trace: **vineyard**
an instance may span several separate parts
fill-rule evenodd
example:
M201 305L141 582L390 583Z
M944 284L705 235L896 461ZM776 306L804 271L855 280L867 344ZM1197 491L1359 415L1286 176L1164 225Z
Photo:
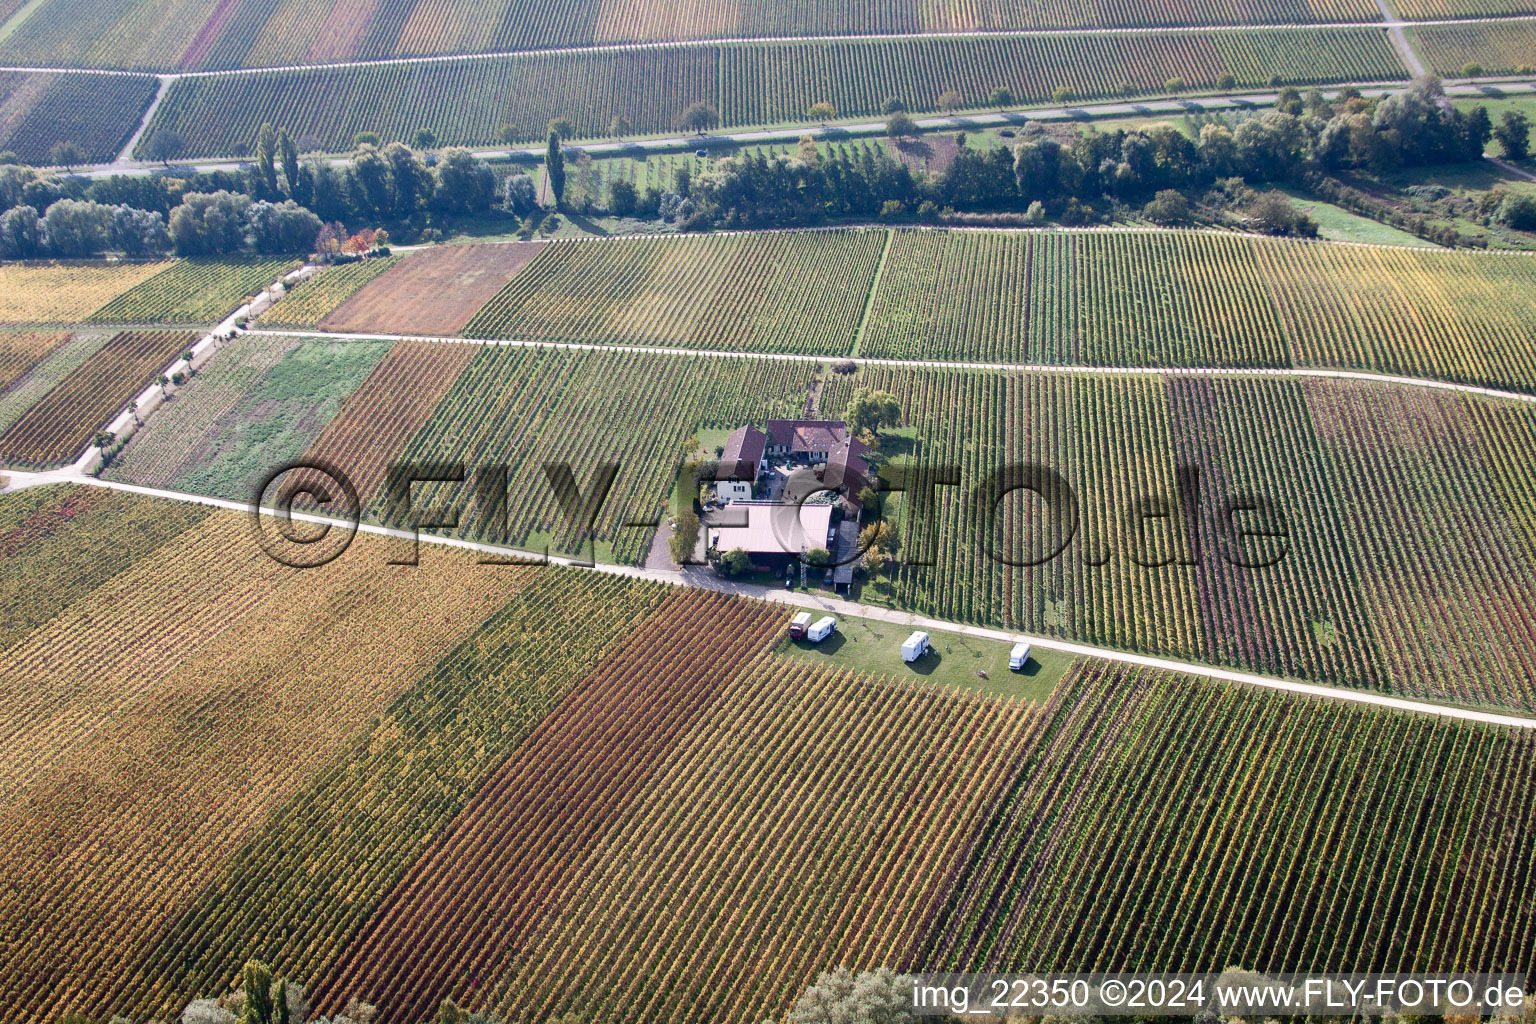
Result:
M164 270L123 294L96 311L90 319L95 322L133 324L209 324L221 321L251 296L255 295L296 264L291 259L264 257L192 259L175 261Z
M961 108L984 108L993 89L1005 86L1018 103L1045 102L1059 86L1070 87L1078 99L1165 92L1165 82L1178 76L1192 91L1212 90L1222 73L1231 73L1241 87L1263 86L1277 80L1292 84L1340 81L1395 81L1407 77L1401 62L1379 30L1331 28L1098 35L1049 35L844 42L779 43L721 48L721 115L725 124L742 125L808 120L806 110L817 101L829 101L843 116L878 116L887 97L900 96L912 111L938 111L943 92L957 91Z
M332 152L351 150L357 132L374 131L384 141L409 141L419 127L431 129L443 145L489 146L504 142L503 131L511 124L515 143L540 143L550 118L567 117L578 138L603 138L620 116L640 135L672 131L682 110L697 99L717 104L726 127L809 121L808 107L828 100L842 116L878 116L888 97L901 96L912 111L937 111L944 92L957 91L962 108L984 108L993 89L1006 86L1019 104L1045 102L1058 87L1069 86L1080 99L1164 92L1167 80L1179 76L1192 91L1210 91L1225 72L1242 86L1402 80L1407 74L1382 32L1362 28L1040 35L669 46L358 67L271 71L256 74L179 79L157 110L146 140L159 130L178 133L191 157L227 155L254 142L261 123L281 125L306 146Z
M1536 67L1536 20L1516 20L1468 24L1419 26L1413 29L1413 39L1431 70L1447 77L1460 77L1466 64L1477 64L1488 74L1531 73Z
M13 467L45 467L74 460L84 451L96 432L111 419L185 349L197 339L195 335L172 332L121 333L111 339L10 424L0 436L0 462Z
M69 530L99 548L110 530L141 520L154 539L114 537L139 548L142 556L61 607L59 614L26 633L7 652L3 745L4 840L0 840L0 955L8 1005L17 1019L71 1006L94 1007L121 993L123 956L142 957L188 901L204 891L248 841L276 821L271 814L310 784L415 688L436 662L527 585L537 583L537 570L483 571L467 556L443 558L410 573L379 572L387 552L365 542L351 557L314 571L287 570L261 552L242 517L224 511L189 521L181 507L113 497L107 509L76 508ZM71 561L39 531L5 559L5 574L28 577L46 593ZM160 520L183 523L179 535L167 537ZM75 491L49 492L69 503Z
M158 131L172 131L184 138L189 156L228 155L240 142L251 146L262 123L282 125L304 146L330 152L351 151L355 133L369 130L385 141L410 141L418 128L430 128L442 145L488 146L502 143L504 127L515 126L514 142L541 142L546 136L546 122L555 117L569 118L580 138L605 137L613 117L623 116L639 134L671 130L680 112L693 100L716 101L718 54L706 46L580 53L534 54L473 60L289 71L178 80L156 112L148 138Z
M626 1006L633 1020L745 1020L789 1001L823 963L890 963L912 946L932 894L960 864L975 820L1007 783L1012 764L1007 752L1029 734L1031 706L965 697L759 657L738 673L735 666L779 628L779 615L719 597L675 599L672 635L639 635L546 720L418 862L320 986L337 1009L351 992L391 1009L392 1020L423 1019L445 995L526 1020ZM426 969L429 948L456 950Z
M390 256L323 268L318 274L291 288L288 295L261 316L260 325L266 328L314 328L328 315L360 289L397 264L401 258Z
M7 428L110 340L113 336L112 332L85 331L72 333L67 340L55 346L21 375L0 392L0 432Z
M855 353L860 357L1136 367L1310 367L1366 370L1536 392L1536 355L1528 341L1536 327L1536 260L1514 255L1307 243L1204 232L937 231L895 230L878 284L870 284L887 236L884 231L846 230L721 237L551 243L462 329L471 336L841 355L853 353L865 295L870 303ZM405 333L425 329L381 295L378 315L357 323L332 316L327 328Z
M1470 424L1495 410L1530 429L1530 407L1416 389L1352 382L1135 377L1074 378L1045 374L865 369L851 377L831 377L821 397L823 411L844 408L853 387L870 384L895 393L911 426L912 459L920 466L957 466L962 486L940 489L937 506L898 506L903 565L892 580L864 586L864 597L945 618L982 622L1104 645L1463 703L1536 708L1536 643L1529 624L1536 601L1536 546L1509 509L1529 506L1529 480L1518 476L1518 434L1487 431L1478 438ZM986 477L1013 461L1061 473L1076 494L1078 529L1045 527L1019 495L994 504L979 488ZM1284 529L1283 548L1235 536L1223 510L1236 496L1260 497L1270 504L1244 531ZM1190 494L1189 473L1198 473L1199 495ZM1426 619L1426 604L1444 611Z
M829 232L740 235L722 237L550 244L463 328L468 336L538 340L620 342L684 348L835 354L848 351L887 236L881 231L849 230Z
M232 365L219 376L201 372L175 404L191 407L174 418L156 418L127 445L121 478L139 483L137 466L155 476L174 472L165 482L174 489L244 501L251 499L258 483L275 467L302 454L335 416L343 401L364 381L390 349L388 342L276 339L264 336L259 341L275 350L258 353L246 348L243 362ZM213 403L207 411L200 408L203 390L213 392ZM188 420L202 433L181 433ZM210 425L204 425L214 410L219 413Z
M1015 786L994 811L942 911L907 964L931 970L1002 971L1040 963L1065 971L1181 971L1239 964L1258 971L1392 970L1516 969L1536 955L1536 915L1519 896L1533 883L1530 826L1514 810L1533 799L1535 750L1530 736L1207 684L1156 673L1084 666L1058 688L1059 706L1017 771Z
M71 335L54 333L18 333L0 332L0 394L5 391L46 355L68 340Z
M1536 327L1536 260L1499 255L1314 244L1201 233L1044 233L898 232L859 350L869 357L934 358L1124 366L1328 367L1369 370L1536 391L1536 357L1527 341Z
M21 163L42 166L50 164L49 150L55 143L68 141L78 144L87 162L110 162L116 158L136 129L141 116L158 90L158 82L150 76L110 76L87 74L33 74L0 71L0 150L10 150Z
M0 593L47 581L3 627L9 671L0 676L5 839L0 840L0 977L14 1018L38 1023L66 1013L173 1019L192 996L223 990L249 956L260 957L306 985L320 1013L335 1014L355 995L379 1005L381 1024L426 1020L444 998L510 1019L544 1020L621 1005L640 1024L683 1019L742 1024L775 1016L826 965L1009 971L1036 962L1083 970L1211 970L1233 962L1268 970L1519 970L1536 951L1536 917L1522 900L1536 866L1524 817L1536 785L1531 738L1480 726L1083 661L1070 670L1047 706L783 660L773 653L784 611L733 597L549 567L475 565L473 553L430 549L417 569L379 572L397 542L361 535L348 555L318 571L292 571L264 557L239 514L88 489L51 488L0 497Z
M1362 0L1068 0L943 3L938 0L885 0L870 4L784 0L755 4L718 0L678 6L654 0L620 6L595 0L407 0L393 4L304 3L230 4L207 0L135 0L131 3L92 4L84 0L46 0L0 41L0 62L11 64L102 67L173 71L284 66L399 57L508 52L603 44L705 39L941 32L988 32L1034 29L1266 24L1367 21L1380 17L1376 6ZM0 14L16 1L4 0Z
M590 494L599 466L616 466L613 483L595 521L593 538L598 558L632 564L643 561L671 490L684 439L703 428L731 428L775 416L798 415L803 407L811 368L808 364L746 359L708 360L626 353L590 352L485 346L460 376L452 389L397 459L414 464L463 463L469 469L507 467L509 486L505 525L480 513L465 517L456 535L479 540L500 539L515 546L573 552L586 548L574 526L560 518L546 467L568 465L583 496ZM416 487L416 508L453 508L463 488L436 484ZM363 409L352 403L346 416L388 416L387 404ZM385 504L376 498L371 512L382 517Z
M170 262L93 261L51 262L0 262L0 324L73 324L82 321L110 300L173 266Z

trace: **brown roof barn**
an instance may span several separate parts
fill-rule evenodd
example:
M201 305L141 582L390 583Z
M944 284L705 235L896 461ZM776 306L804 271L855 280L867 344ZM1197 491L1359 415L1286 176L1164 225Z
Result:
M744 426L732 432L727 439L720 459L717 479L751 482L755 479L766 450L768 439L767 435L750 426Z

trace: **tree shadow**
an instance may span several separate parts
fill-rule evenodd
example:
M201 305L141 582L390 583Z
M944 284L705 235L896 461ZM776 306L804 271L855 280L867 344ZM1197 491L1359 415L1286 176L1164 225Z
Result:
M601 236L608 236L610 232L586 216L568 211L565 215L570 222L590 234Z

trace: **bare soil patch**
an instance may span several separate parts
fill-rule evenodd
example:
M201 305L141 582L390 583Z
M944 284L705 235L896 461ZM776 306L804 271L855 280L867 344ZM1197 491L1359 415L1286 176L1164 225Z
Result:
M413 253L389 271L362 288L321 322L321 328L328 331L404 334L447 335L458 333L481 306L491 299L540 249L538 242L448 246Z

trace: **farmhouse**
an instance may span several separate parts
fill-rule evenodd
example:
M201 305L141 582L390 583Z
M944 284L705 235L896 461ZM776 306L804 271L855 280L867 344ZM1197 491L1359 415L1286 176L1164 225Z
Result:
M816 548L834 549L836 537L832 524L833 506L823 503L794 504L754 501L732 502L723 513L721 525L709 528L709 547L723 554L737 548L746 551L754 568L763 571L781 572L803 552Z
M869 448L857 439L846 438L834 445L828 453L825 467L822 472L822 482L828 489L836 491L856 509L863 508L858 496L863 489L871 485L873 478L864 456L868 454Z
M847 439L846 425L841 422L818 420L769 420L767 424L768 443L767 454L815 464L825 463L831 451L838 443Z
M752 499L754 482L765 467L768 436L752 427L744 425L728 436L719 462L715 490L721 501L746 501Z

